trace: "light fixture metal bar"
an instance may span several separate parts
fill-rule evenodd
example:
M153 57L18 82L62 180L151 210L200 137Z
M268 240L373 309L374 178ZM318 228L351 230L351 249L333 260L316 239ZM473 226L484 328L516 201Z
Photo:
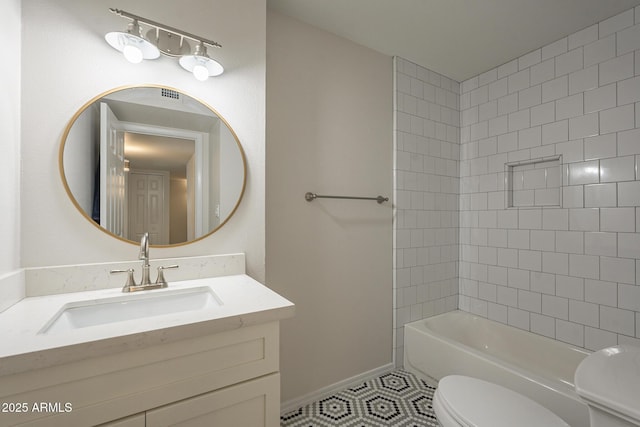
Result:
M198 36L175 28L149 19L115 8L108 8L111 12L122 17L128 18L133 20L137 20L139 23L143 23L165 31L173 33L208 45L212 47L221 48L222 46L218 43Z

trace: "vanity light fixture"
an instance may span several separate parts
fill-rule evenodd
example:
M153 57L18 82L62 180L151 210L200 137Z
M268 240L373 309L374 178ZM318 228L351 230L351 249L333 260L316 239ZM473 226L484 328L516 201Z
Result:
M193 73L196 79L203 81L207 80L209 76L217 76L223 73L224 69L222 65L210 57L207 52L207 46L218 48L222 46L218 43L177 29L118 9L110 8L111 12L117 15L132 20L126 32L111 32L104 36L107 42L113 47L124 54L125 58L134 64L146 59L156 59L162 54L173 57L180 57L179 62L182 68ZM141 24L150 28L143 38L141 30ZM192 54L188 39L197 43Z

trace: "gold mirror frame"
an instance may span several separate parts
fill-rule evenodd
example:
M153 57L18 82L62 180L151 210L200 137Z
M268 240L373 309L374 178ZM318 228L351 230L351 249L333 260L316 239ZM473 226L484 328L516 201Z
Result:
M130 244L138 245L138 242L123 238L105 228L94 221L80 205L72 193L65 175L64 166L64 151L69 134L78 117L96 102L102 98L117 92L129 89L142 88L151 88L166 89L177 92L192 99L208 109L225 125L235 140L238 149L242 160L243 176L241 189L236 202L234 206L226 217L214 228L208 232L192 240L173 244L163 245L157 245L151 244L150 246L156 248L164 248L184 246L205 239L223 227L236 212L242 200L246 188L247 172L247 162L245 153L237 135L225 118L220 115L217 111L207 103L180 90L172 87L153 84L143 84L141 85L129 85L117 87L96 95L84 104L72 117L68 123L62 135L58 153L58 167L63 186L66 192L68 197L80 214L90 223L102 232L109 236Z

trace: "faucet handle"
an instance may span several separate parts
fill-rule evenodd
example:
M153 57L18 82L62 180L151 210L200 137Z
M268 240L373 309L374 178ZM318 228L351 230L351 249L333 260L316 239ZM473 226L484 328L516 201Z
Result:
M123 270L111 270L110 273L111 274L127 273L128 274L126 283L123 287L122 291L125 292L129 292L131 288L131 287L135 287L136 285L134 277L134 270L132 267L131 269Z
M157 270L158 270L157 280L156 281L156 285L160 285L162 287L167 287L168 285L164 277L164 275L163 271L166 269L175 269L179 268L179 265L175 264L176 265L164 266L159 266Z

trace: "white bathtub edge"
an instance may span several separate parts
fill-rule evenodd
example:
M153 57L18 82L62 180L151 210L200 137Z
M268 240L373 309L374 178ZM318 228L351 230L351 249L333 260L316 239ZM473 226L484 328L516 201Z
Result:
M505 366L494 356L483 354L473 348L430 330L426 326L414 325L429 319L422 320L405 325L404 356L404 369L422 378L431 378L438 380L447 375L455 374L472 376L496 383L521 393L550 409L574 427L589 427L588 410L586 405L573 390L564 390L560 387L552 387L548 381L539 382L536 374L526 374L510 366ZM548 390L552 395L540 395L535 386ZM413 333L414 337L408 337L407 333ZM437 348L441 348L439 352L432 351ZM562 404L556 399L561 399ZM470 317L474 315L467 313Z

